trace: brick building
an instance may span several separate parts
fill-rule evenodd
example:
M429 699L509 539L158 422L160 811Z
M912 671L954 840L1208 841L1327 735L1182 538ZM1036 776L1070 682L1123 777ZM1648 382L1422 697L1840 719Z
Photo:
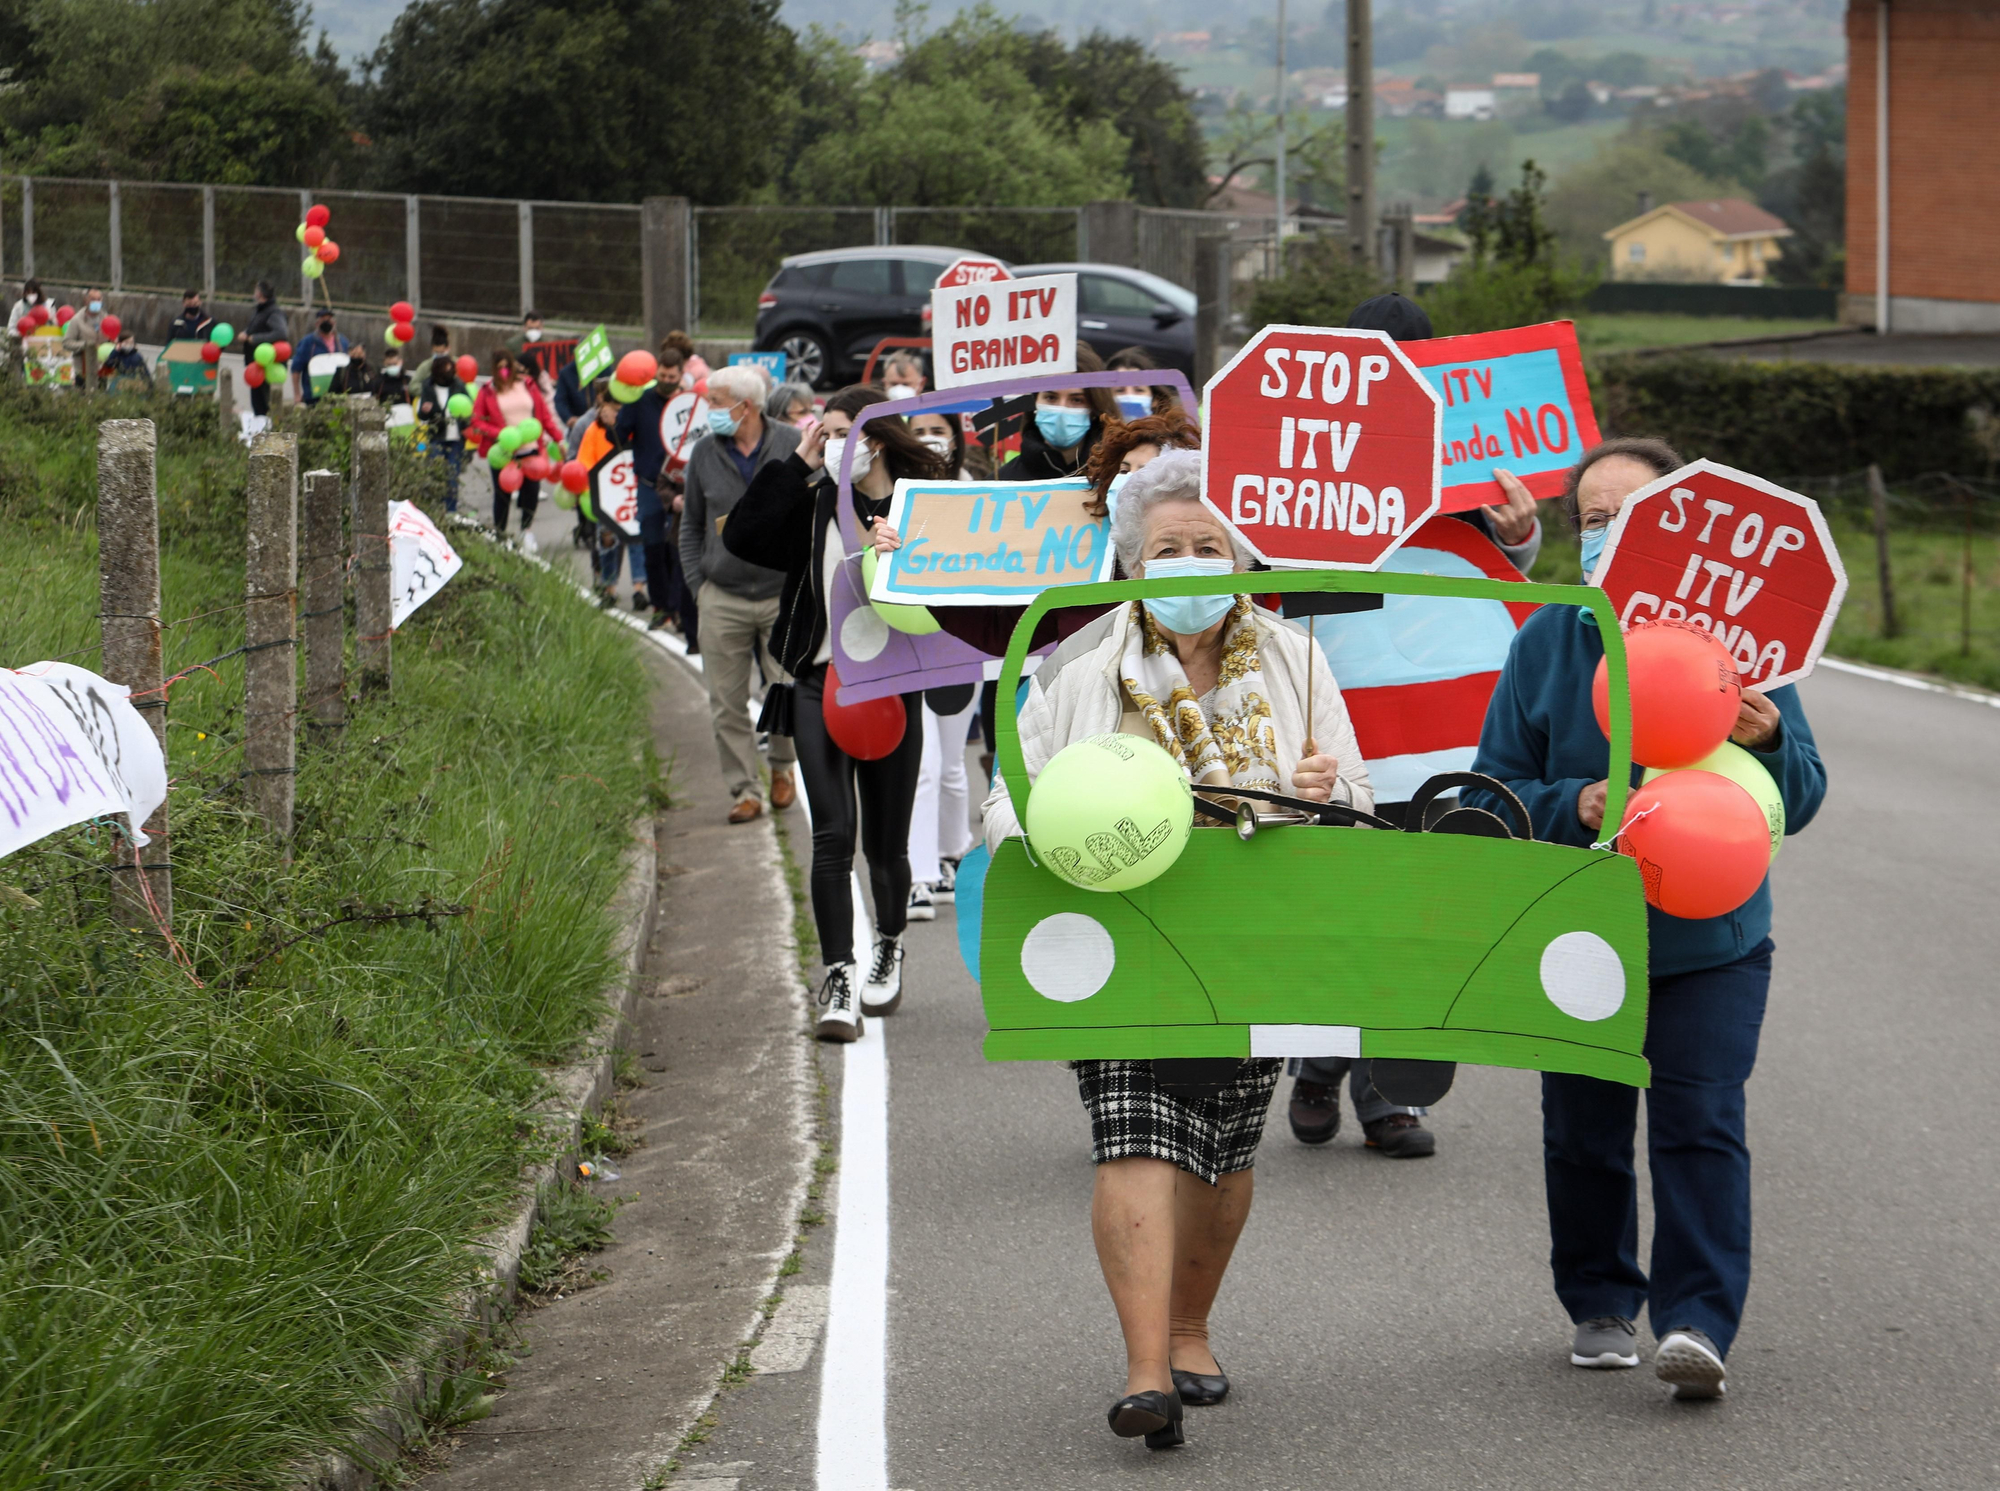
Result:
M1847 33L1849 46L1845 320L1898 332L2000 332L2000 257L1992 233L2000 219L2000 0L1848 0ZM1877 223L1887 218L1886 244Z

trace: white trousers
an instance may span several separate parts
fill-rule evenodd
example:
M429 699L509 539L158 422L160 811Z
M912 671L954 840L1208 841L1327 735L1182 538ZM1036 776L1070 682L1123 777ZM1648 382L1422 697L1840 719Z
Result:
M941 859L958 859L970 850L974 839L970 823L970 790L965 761L965 748L970 721L978 708L977 690L964 710L949 716L937 716L926 703L922 710L923 750L910 828L909 855L913 883L934 883L942 877Z

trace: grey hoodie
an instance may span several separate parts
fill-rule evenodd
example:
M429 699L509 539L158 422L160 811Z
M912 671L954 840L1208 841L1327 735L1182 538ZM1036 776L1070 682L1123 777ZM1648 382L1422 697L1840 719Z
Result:
M697 591L704 581L713 581L720 589L752 600L779 596L785 577L782 571L751 564L729 553L720 536L729 514L748 488L737 466L724 449L721 438L709 433L693 446L686 468L684 501L679 539L680 552L687 585ZM756 471L790 456L801 443L802 430L767 420L754 462Z

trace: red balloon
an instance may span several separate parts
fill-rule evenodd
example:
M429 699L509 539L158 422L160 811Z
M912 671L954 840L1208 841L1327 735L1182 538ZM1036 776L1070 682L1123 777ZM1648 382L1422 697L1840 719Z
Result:
M829 666L824 682L822 710L827 733L845 753L857 760L875 760L888 756L901 743L907 726L905 710L900 696L895 694L851 705L837 703L839 682L833 666ZM1769 835L1767 829L1762 841L1768 858ZM1763 823L1762 813L1757 811L1758 822Z
M282 340L273 344L273 351L276 362L280 364L288 364L293 352L292 344Z
M69 320L73 318L76 313L74 307L67 305L62 305L56 310L56 324L66 326Z
M1727 739L1738 718L1742 689L1735 662L1723 644L1706 630L1684 622L1670 621L1638 625L1625 634L1632 719L1632 758L1641 765L1664 769L1688 766L1706 757ZM1607 661L1600 660L1593 682L1592 703L1597 722L1608 738L1610 731Z
M266 380L266 374L263 366L255 361L247 361L243 373L243 381L246 387L254 388L262 385Z
M309 228L323 228L330 220L330 209L323 205L314 205L308 209L305 220Z
M631 387L642 387L653 383L658 370L658 363L653 355L642 350L634 350L624 355L617 364L614 376L622 383Z
M476 359L469 354L460 356L456 363L456 370L460 381L469 385L476 379L478 372L478 365Z
M540 482L549 476L549 463L546 458L540 455L531 455L519 462L525 479Z
M15 328L18 334L24 336L31 334L36 329L36 324L30 316L24 315L16 324Z
M327 236L323 227L318 225L307 226L302 240L308 249L316 249L325 241Z
M407 321L397 321L392 324L391 330L399 342L406 344L414 340L415 332L413 324Z
M705 398L708 390L708 380L704 378L697 381L694 387L694 391L700 396Z
M580 461L572 460L564 463L560 469L561 485L572 494L580 494L586 490L589 484L588 472Z
M1670 916L1693 919L1721 916L1743 905L1760 887L1770 864L1770 831L1762 809L1746 790L1719 774L1685 769L1665 775L1632 792L1617 841L1619 850L1638 861L1647 902Z
M204 341L201 347L201 357L204 362L210 364L217 364L222 354L222 348L211 341Z
M408 301L398 301L388 308L392 321L413 322L416 312L414 307Z
M319 260L326 265L337 261L341 252L338 244L331 239L327 239L318 246L316 253Z
M51 312L46 303L41 303L32 308L29 314L34 323L37 327L47 324L51 317Z
M499 470L497 480L502 490L511 494L519 491L525 480L524 473L518 464L510 463ZM1765 841L1768 850L1768 832L1766 832Z
M101 325L102 336L106 340L117 341L122 329L122 321L115 315L107 314L102 318Z

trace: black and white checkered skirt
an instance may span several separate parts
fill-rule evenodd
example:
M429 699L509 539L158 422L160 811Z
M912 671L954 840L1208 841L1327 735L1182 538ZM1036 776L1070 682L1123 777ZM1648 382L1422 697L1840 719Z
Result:
M1220 1175L1251 1169L1283 1062L1277 1059L1246 1060L1235 1080L1212 1097L1185 1098L1161 1087L1151 1062L1123 1060L1078 1061L1074 1063L1080 1095L1092 1121L1094 1163L1134 1157L1165 1160L1213 1185Z

